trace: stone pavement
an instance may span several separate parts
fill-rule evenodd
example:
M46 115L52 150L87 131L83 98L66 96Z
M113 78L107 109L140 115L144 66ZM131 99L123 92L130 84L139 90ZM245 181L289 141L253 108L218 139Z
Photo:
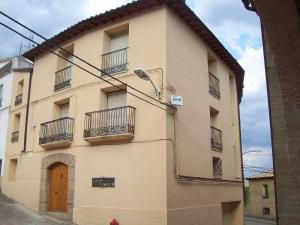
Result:
M8 198L7 197L0 193L0 225L76 225L74 224L73 224L58 220L53 218L46 215L41 215Z
M276 222L274 221L260 219L252 217L245 217L245 225L276 225Z

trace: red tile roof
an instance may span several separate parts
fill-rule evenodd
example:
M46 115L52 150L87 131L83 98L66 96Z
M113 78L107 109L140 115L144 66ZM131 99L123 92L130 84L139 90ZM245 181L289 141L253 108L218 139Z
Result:
M273 179L274 177L273 173L271 172L264 172L266 173L262 173L256 174L245 179L249 180L264 179Z
M100 14L84 20L68 28L61 32L42 44L45 48L55 48L55 46L59 45L83 33L95 28L99 28L109 23L117 21L130 16L142 13L150 9L158 8L163 5L167 5L169 7L196 33L202 38L205 42L232 70L236 74L238 95L240 102L243 92L243 88L244 70L234 58L214 35L197 16L186 4L184 0L138 0ZM43 47L38 46L23 54L23 56L31 60L32 61L46 51Z

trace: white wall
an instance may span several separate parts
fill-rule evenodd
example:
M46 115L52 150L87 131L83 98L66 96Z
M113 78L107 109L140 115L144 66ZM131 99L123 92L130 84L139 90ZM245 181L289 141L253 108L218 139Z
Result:
M2 159L2 163L1 176L2 176L4 168L4 164L5 152L7 138L8 124L9 108L11 99L12 83L12 73L10 73L0 77L0 85L3 85L3 96L2 105L0 108L0 159Z

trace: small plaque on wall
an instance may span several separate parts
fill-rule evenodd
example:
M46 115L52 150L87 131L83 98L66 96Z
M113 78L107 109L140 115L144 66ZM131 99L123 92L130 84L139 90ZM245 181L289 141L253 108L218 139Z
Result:
M103 188L110 187L115 187L115 178L113 177L101 177L99 178L92 178L92 187L105 187Z

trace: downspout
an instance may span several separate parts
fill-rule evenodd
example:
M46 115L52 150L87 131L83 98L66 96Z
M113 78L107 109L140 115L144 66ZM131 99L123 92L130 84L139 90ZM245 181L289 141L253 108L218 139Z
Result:
M29 113L30 99L31 91L31 87L32 79L33 69L30 69L29 82L28 88L27 101L26 111L25 126L24 140L24 144L22 152L26 152L27 138L28 121Z

